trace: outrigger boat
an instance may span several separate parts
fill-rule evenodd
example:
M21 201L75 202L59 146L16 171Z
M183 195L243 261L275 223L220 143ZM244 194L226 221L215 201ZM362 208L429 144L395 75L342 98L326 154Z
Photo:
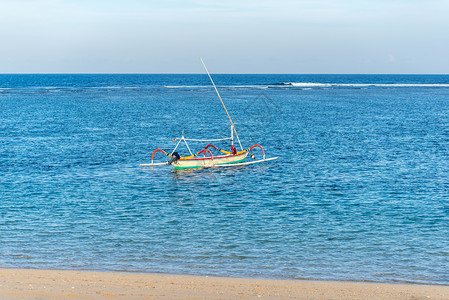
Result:
M266 158L264 150L258 143L246 149L243 148L232 120L217 89L213 80L202 59L200 59L207 73L229 119L231 126L231 133L230 137L219 139L186 139L183 131L181 138L177 138L173 139L174 142L178 141L175 147L170 153L158 148L153 151L150 164L140 164L140 166L153 166L172 165L176 169L200 168L209 167L232 166L240 166L263 162L277 159L279 157ZM222 141L225 140L230 140L231 144L231 149L228 151L221 149L209 143L205 148L194 154L192 152L187 142L187 141L206 142ZM244 161L251 152L250 157L254 159L254 155L251 151L255 148L261 148L263 159L258 160ZM171 158L166 162L154 163L154 157L157 152L161 152ZM184 142L190 154L191 155L182 157L176 151L181 142ZM239 152L234 146L234 133L241 149ZM219 152L219 155L214 156L209 148L211 148Z

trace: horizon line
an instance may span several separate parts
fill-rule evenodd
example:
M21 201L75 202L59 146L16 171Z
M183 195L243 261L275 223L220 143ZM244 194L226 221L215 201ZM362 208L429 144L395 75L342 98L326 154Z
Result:
M146 73L142 72L82 72L20 72L6 72L4 73L0 72L0 75L202 75L207 73L203 73L177 72L173 73L167 72L150 72ZM449 75L449 73L226 73L222 73L216 72L210 74L221 75Z

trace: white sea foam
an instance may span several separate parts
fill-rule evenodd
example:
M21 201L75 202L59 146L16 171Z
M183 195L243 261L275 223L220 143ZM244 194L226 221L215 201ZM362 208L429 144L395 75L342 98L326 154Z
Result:
M287 87L285 88L293 87L306 89L317 88L335 88L340 87L357 88L380 87L388 88L401 87L435 87L444 88L449 87L449 83L445 84L436 84L414 83L350 83L328 83L306 82L283 82L285 83L262 85L241 85L221 86L217 86L217 88L222 89L232 89L251 88L264 89L276 87ZM206 86L190 85L180 85L178 86L164 86L165 88L178 89L187 88L191 89L195 89L212 88L208 85Z
M228 88L258 88L263 89L268 88L268 86L264 85L236 85L232 86L225 86Z
M286 86L303 87L331 87L332 85L333 84L323 83L319 83L301 82L287 82L280 85Z
M386 87L449 87L449 84L375 84L375 86Z
M186 85L182 85L178 86L163 86L166 88L175 88L173 89L178 88L211 88L211 86L207 86L191 85L192 86Z
M280 84L280 86L291 87L313 88L314 87L354 87L358 88L375 87L449 87L449 83L439 84L412 83L409 84L405 83L391 83L393 84L387 83L324 83L302 82L287 82Z
M114 89L120 89L124 87L120 86L92 86L90 87L84 87L87 89L109 89L107 90Z
M223 86L217 86L218 89L234 89L251 88L266 89L270 87L267 85L225 85ZM202 86L194 85L196 86L189 86L184 85L180 86L164 86L165 88L180 89L178 88L199 89L205 89L203 88L210 89L214 87L212 85Z
M222 89L243 89L247 88L252 89L261 89L276 88L283 87L288 88L292 87L305 89L318 88L337 88L339 87L356 88L382 87L385 88L410 87L449 88L449 83L434 84L416 83L348 83L329 83L307 82L283 82L285 83L262 85L229 85L217 86L217 88ZM180 85L178 86L164 86L165 88L176 89L209 89L213 87L206 85Z

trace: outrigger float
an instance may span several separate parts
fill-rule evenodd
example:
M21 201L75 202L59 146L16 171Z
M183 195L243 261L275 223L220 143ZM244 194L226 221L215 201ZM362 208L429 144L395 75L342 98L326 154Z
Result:
M279 157L266 158L264 150L259 144L255 144L247 149L243 149L242 145L239 138L233 122L227 110L211 76L202 59L200 59L211 81L231 124L231 133L230 137L219 139L186 139L183 131L181 138L177 138L173 139L174 142L178 141L174 149L169 153L161 149L157 149L153 151L150 164L140 164L140 166L155 166L172 165L176 169L200 168L209 167L234 166L240 166L258 163L277 159ZM209 143L205 148L194 154L192 152L187 142L187 141L206 142L222 141L225 140L230 140L231 144L231 151L227 151L219 148ZM190 154L191 155L181 157L176 151L181 142L184 142ZM154 162L154 157L157 152L161 152L171 158L166 162ZM255 160L252 151L255 148L260 148L263 158L259 160ZM241 150L239 152L234 146L234 133ZM219 155L214 156L209 148L211 148L219 152ZM250 157L254 159L250 161L244 161L251 152Z

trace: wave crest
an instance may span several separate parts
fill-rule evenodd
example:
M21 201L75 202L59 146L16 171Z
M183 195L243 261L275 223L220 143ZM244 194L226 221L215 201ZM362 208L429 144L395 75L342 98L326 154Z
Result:
M295 87L309 88L318 87L354 87L358 88L371 87L449 87L449 83L438 83L434 84L418 83L325 83L303 82L286 82L282 83L276 85L278 86Z

